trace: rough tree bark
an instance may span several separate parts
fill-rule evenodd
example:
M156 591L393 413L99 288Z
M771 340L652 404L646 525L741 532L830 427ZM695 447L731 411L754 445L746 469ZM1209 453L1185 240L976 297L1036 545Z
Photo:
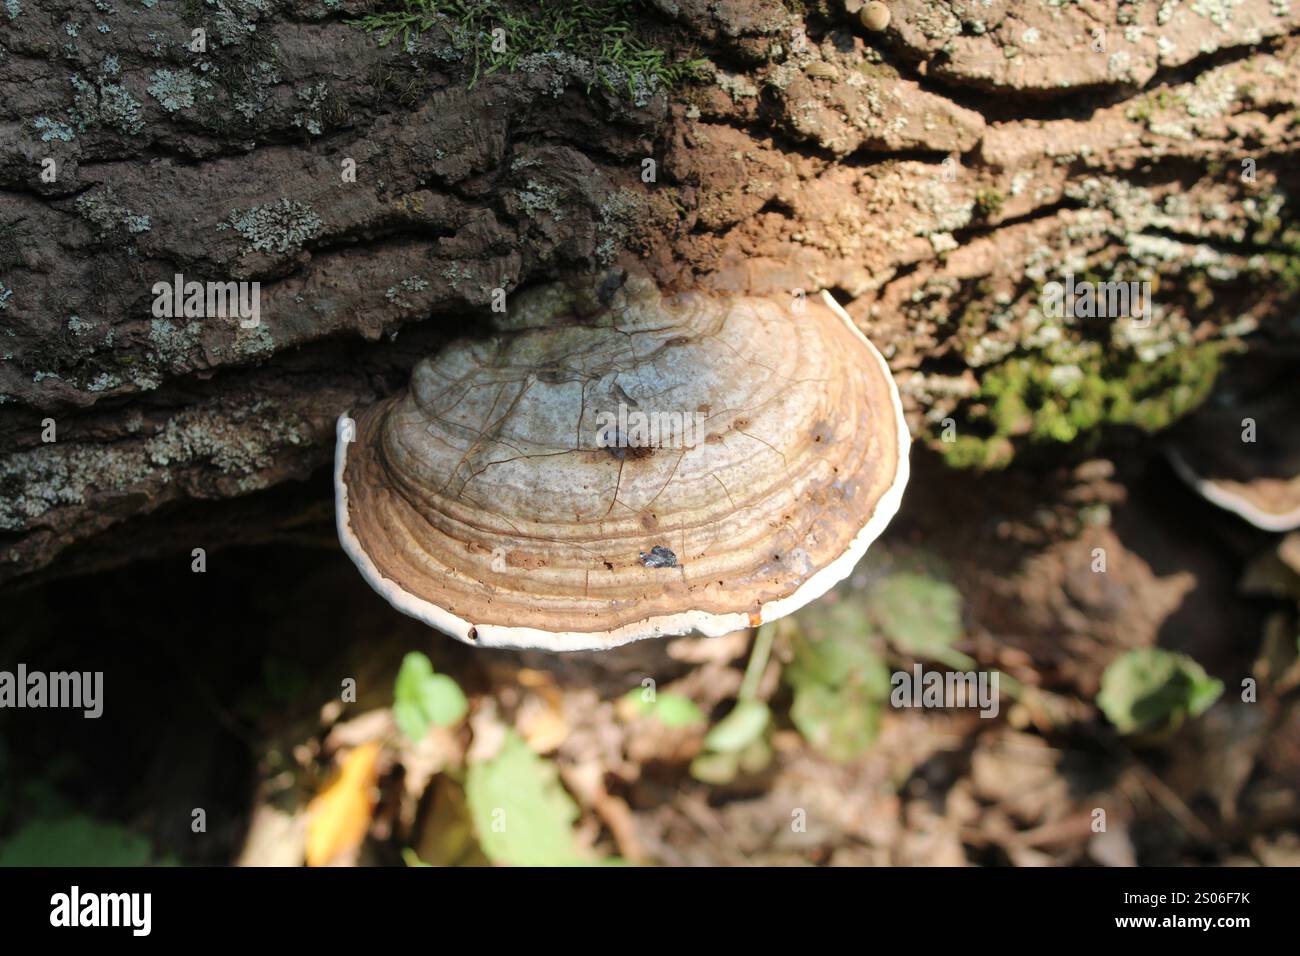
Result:
M1289 200L1300 180L1300 9L1283 0L892 0L889 27L873 33L859 23L856 0L654 0L638 9L634 28L676 57L694 48L706 61L698 81L636 103L584 83L581 64L548 57L473 82L440 31L386 46L347 20L383 5L369 0L119 0L91 5L59 0L4 0L0 23L0 582L37 579L179 546L212 546L283 532L329 507L324 485L293 486L329 462L336 414L398 388L418 356L480 323L491 294L563 274L637 265L664 284L776 295L831 288L899 374L914 431L963 463L1002 464L1035 439L1035 420L1007 423L993 407L1016 367L1062 386L1097 373L1141 391L1119 422L1158 430L1202 398L1214 373L1203 349L1245 342L1252 355L1294 351L1298 331L1282 285L1297 273ZM1142 331L1053 324L1034 315L1041 285L1068 273L1154 282L1156 318ZM152 285L179 273L194 281L260 280L261 324L154 316ZM946 449L939 432L948 418L965 441ZM207 30L207 52L188 49L197 27Z

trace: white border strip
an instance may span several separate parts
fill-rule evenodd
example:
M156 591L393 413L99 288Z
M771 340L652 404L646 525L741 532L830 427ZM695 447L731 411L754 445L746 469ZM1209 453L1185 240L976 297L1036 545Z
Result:
M462 641L481 647L546 649L552 651L602 650L644 639L697 632L712 637L753 626L749 613L716 614L700 610L648 618L607 632L551 632L533 628L492 625L475 625L409 592L381 574L352 531L344 476L349 441L345 440L345 423L351 420L346 410L336 424L335 486L337 530L341 544L368 583L396 609ZM771 622L792 613L814 601L850 575L854 567L897 512L910 474L909 455L911 440L898 390L885 359L828 292L822 291L823 301L867 348L878 363L888 385L896 419L899 463L894 480L879 500L866 525L855 536L844 554L811 576L790 595L760 606L757 623Z

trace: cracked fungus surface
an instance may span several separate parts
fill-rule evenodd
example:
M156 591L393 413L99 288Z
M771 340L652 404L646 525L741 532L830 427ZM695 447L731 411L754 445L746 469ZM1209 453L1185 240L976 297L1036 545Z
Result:
M688 294L665 299L645 280L631 279L602 305L600 293L553 286L518 298L503 329L488 339L464 340L417 364L408 390L355 415L355 441L340 437L337 472L340 537L369 581L398 608L458 637L487 644L580 649L693 630L715 634L787 614L842 579L895 511L906 476L907 435L893 382L882 359L842 313L811 299L800 312L776 301ZM637 411L659 424L658 446L607 447L639 440ZM645 561L645 554L667 551L675 561Z

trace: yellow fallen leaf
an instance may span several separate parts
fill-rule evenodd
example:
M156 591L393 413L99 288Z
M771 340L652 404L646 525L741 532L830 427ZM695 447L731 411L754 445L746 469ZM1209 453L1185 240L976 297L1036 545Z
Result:
M356 747L344 758L340 772L309 804L306 850L307 866L326 866L344 853L356 849L365 837L374 809L374 789L377 778L376 764L380 749L379 742L372 741Z

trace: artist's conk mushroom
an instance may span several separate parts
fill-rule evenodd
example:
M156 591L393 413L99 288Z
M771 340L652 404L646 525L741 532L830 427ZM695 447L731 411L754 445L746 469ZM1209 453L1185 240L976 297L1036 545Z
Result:
M1177 474L1210 502L1233 512L1263 531L1289 531L1300 527L1300 400L1285 376L1272 389L1249 398L1226 393L1193 416L1176 435L1167 453ZM1266 371L1259 376L1267 382Z
M633 277L619 287L552 286L517 296L494 336L460 341L417 364L407 391L340 420L336 462L336 512L340 540L369 583L396 608L460 639L481 645L581 650L694 631L715 635L781 617L812 601L846 577L896 511L907 479L909 435L887 363L833 301L772 300L689 294L663 299L650 281Z

